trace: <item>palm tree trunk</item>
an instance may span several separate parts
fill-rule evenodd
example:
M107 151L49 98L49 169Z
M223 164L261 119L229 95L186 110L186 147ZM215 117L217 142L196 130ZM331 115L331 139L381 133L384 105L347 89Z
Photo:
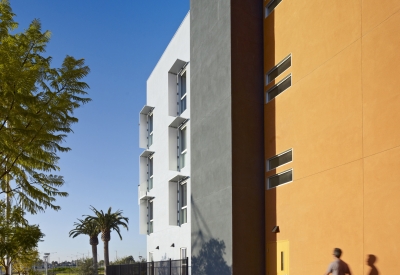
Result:
M104 275L107 275L106 269L109 264L109 256L108 241L104 241Z
M92 246L93 262L94 270L94 274L97 275L98 273L98 269L97 254L97 244L93 244Z

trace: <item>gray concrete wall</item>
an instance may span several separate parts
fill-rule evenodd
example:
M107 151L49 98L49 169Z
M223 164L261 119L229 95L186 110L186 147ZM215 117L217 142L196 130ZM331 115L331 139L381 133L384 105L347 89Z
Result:
M262 1L258 0L191 0L191 99L192 191L192 274L222 275L229 274L263 274L265 268L264 237L264 185L263 108ZM239 14L242 7L245 14Z
M195 1L191 0L191 63L192 67L191 76L191 111L192 130L191 134L192 154L192 180L192 266L197 264L198 268L203 268L205 260L208 264L211 260L203 254L208 248L220 252L213 257L220 267L214 273L208 271L204 274L230 274L230 267L232 263L232 173L231 110L231 71L230 32L230 0L207 0Z

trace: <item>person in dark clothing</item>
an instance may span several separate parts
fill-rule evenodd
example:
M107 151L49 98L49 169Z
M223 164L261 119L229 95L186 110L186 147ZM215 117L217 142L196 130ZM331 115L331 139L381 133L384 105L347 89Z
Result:
M343 275L347 274L351 275L350 269L346 263L340 259L342 252L340 248L335 248L333 252L334 260L335 261L331 262L325 274L326 275L332 274L333 275Z

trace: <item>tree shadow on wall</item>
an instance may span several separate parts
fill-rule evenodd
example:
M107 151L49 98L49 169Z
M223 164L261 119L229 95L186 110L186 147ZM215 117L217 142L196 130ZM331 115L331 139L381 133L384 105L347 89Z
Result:
M217 239L210 239L209 241L205 242L202 246L198 256L192 256L192 274L197 275L211 275L215 274L222 275L231 275L231 268L229 267L224 259L225 249L226 247L224 241L220 241Z

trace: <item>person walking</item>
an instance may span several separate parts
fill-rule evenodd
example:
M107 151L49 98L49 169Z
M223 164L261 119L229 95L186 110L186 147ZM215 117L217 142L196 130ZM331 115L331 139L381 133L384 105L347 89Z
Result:
M342 252L343 251L339 248L335 248L333 252L334 260L335 261L331 262L325 274L326 275L332 274L333 275L343 275L347 274L351 275L350 269L346 263L340 259Z

